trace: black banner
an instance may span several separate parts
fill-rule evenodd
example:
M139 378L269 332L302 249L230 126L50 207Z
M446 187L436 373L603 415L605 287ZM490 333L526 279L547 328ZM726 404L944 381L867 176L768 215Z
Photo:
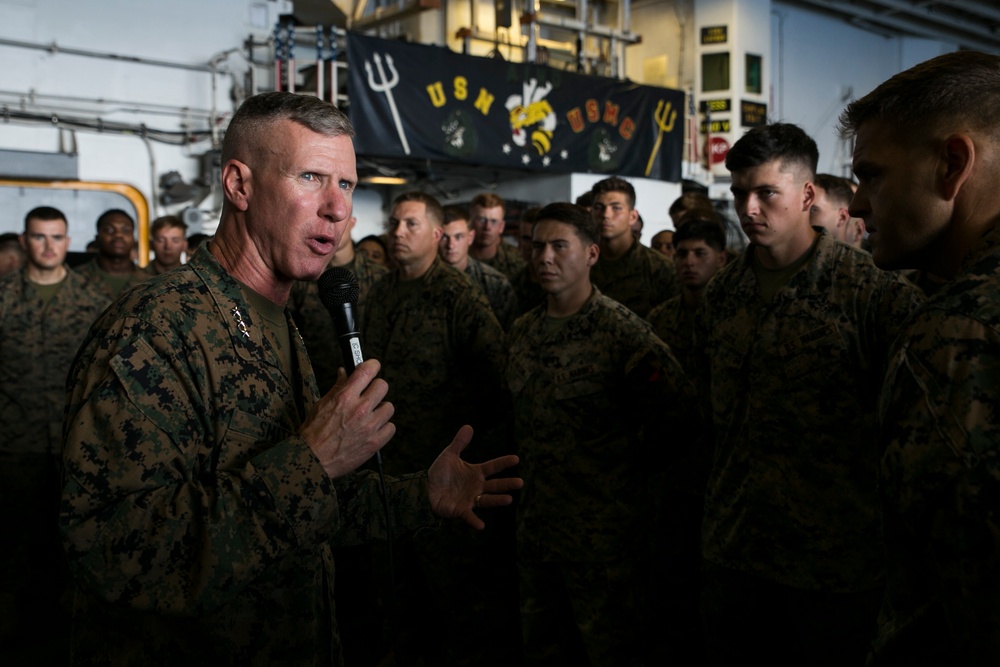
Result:
M349 33L348 46L350 117L356 131L355 146L359 155L371 157L406 157L555 172L591 172L637 176L680 182L684 134L684 95L681 91L571 73L547 67L456 54L445 48L390 41Z

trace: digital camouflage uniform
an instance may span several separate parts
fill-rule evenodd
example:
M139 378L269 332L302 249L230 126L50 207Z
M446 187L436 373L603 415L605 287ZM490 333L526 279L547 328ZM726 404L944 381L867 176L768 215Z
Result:
M74 651L78 664L137 664L314 665L341 663L333 612L333 563L329 542L354 543L383 533L381 503L371 474L353 474L330 480L298 432L318 392L302 342L287 313L295 378L285 376L278 352L263 334L261 320L206 246L199 249L189 263L133 290L105 313L87 338L70 374L61 529L77 585L74 615ZM424 475L394 481L390 494L399 525L421 524L431 518Z
M344 366L338 335L329 312L320 300L317 281L296 281L293 286L288 307L305 343L321 394L325 394L336 382L338 368ZM341 267L352 272L357 279L359 292L355 313L358 320L369 290L376 280L387 273L390 269L374 262L361 253L356 253L353 261ZM362 351L366 351L363 344Z
M679 294L680 290L679 283L673 263L669 258L635 241L622 257L614 260L601 256L591 269L590 276L592 283L608 297L620 302L641 317L645 317L653 307Z
M480 429L467 452L471 460L482 461L497 455L480 452L479 436L510 413L503 410L503 387L501 375L504 334L485 297L463 273L436 257L432 266L424 276L412 281L401 281L398 272L392 272L375 282L369 293L362 323L362 343L367 357L378 359L382 366L381 376L390 384L387 399L395 406L393 421L397 428L397 438L383 453L386 471L414 470L419 461L426 468L464 423Z
M797 590L840 594L870 592L876 606L884 571L875 480L877 468L875 413L877 393L883 377L888 346L920 299L917 290L894 275L877 270L868 254L853 248L820 232L809 258L767 304L762 302L753 268L753 245L739 259L723 268L707 286L696 328L697 341L705 346L715 438L714 461L708 484L703 531L703 554L708 563Z
M60 609L58 599L69 584L56 523L59 493L59 465L66 394L66 377L79 346L90 327L109 301L67 266L67 274L52 297L45 303L23 269L0 280L0 509L0 522L5 534L0 571L0 663L6 662L4 651L17 641L36 641L32 649L37 659L45 662L43 650L58 642L64 651L68 642L68 610ZM57 621L66 626L57 629Z
M488 301L494 314L504 330L508 329L518 314L518 308L517 299L510 281L503 273L469 256L465 274L482 290Z
M130 276L124 281L124 285L118 292L116 285L117 276L108 273L101 268L96 258L74 267L77 273L81 276L97 290L103 293L109 302L113 300L133 286L150 278L153 274L149 268L141 268L134 264Z
M0 419L4 425L0 432L0 453L59 454L62 442L63 416L66 399L66 377L79 346L90 327L110 301L73 270L67 267L67 275L59 289L48 303L42 302L33 283L27 277L23 269L0 280Z
M478 260L504 274L508 279L512 281L520 269L526 265L526 263L518 248L508 243L501 239L498 245L496 254L490 259L480 259Z
M509 423L509 399L503 387L501 373L504 334L485 297L465 274L436 257L423 277L405 282L396 270L377 281L370 291L362 328L362 343L367 355L382 362L382 376L389 384L387 399L395 406L393 421L398 430L393 441L382 451L386 471L404 470L420 461L425 468L463 424L471 424L476 432L464 456L470 460L482 461L514 449L504 430ZM396 542L396 660L405 666L422 659L429 665L481 665L488 654L494 660L504 648L498 645L508 634L490 614L502 614L504 606L489 587L501 588L500 596L514 587L502 568L512 568L512 537L503 531L506 508L482 515L489 528L481 534L454 524L445 524L437 531L423 531L411 540Z
M637 665L644 659L644 614L641 602L648 521L646 490L648 478L672 446L654 426L665 412L681 412L679 397L684 375L669 350L633 312L595 291L577 314L560 321L548 317L545 303L519 318L510 331L506 375L514 400L516 438L525 485L517 516L517 541L522 590L521 607L527 665ZM588 656L567 655L565 636L575 624ZM559 603L568 604L571 611L559 609Z
M959 276L936 292L916 314L894 347L880 403L880 434L883 447L880 488L883 504L884 534L888 559L888 581L873 664L878 666L918 664L997 665L1000 656L1000 442L1000 225L979 239L964 262Z
M531 268L526 264L516 275L511 281L512 286L517 297L519 315L527 312L542 303L546 301L547 295L538 283L532 279Z

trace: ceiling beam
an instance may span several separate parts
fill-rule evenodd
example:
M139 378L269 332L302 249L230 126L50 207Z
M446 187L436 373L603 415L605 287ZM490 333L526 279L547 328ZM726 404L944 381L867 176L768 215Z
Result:
M877 25L889 27L903 34L953 43L963 47L995 53L1000 53L1000 36L984 38L966 33L958 34L952 30L930 26L907 18L881 13L855 5L825 0L800 0L801 3L814 6L830 12L835 12Z
M904 14L917 17L936 25L944 25L961 32L967 32L988 39L998 39L997 32L976 23L959 19L940 11L933 11L934 5L942 5L951 6L957 3L945 2L937 2L925 3L931 7L924 7L897 0L875 0L873 4ZM840 2L830 4L840 5Z

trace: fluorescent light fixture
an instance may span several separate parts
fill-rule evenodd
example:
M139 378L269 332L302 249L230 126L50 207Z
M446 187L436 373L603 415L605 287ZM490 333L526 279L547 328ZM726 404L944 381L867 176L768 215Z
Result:
M403 185L408 182L406 178L395 176L373 175L360 178L359 182L363 184L386 185Z

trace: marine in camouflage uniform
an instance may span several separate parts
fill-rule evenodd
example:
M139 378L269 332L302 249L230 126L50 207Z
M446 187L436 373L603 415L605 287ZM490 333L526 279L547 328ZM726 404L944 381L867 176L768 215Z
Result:
M566 658L569 664L616 665L641 664L645 643L641 603L645 545L649 516L645 514L647 479L669 444L644 432L644 426L678 404L677 386L684 375L669 350L635 314L596 290L578 313L555 325L542 304L517 320L509 335L507 377L514 399L516 440L526 483L517 518L518 557L522 573L522 619L528 664L562 664L550 651L562 624L539 601L553 598L545 589L557 582L566 588L587 655Z
M24 268L0 280L0 481L0 502L5 539L0 590L0 662L12 643L36 636L43 627L46 646L32 646L32 652L39 660L53 643L66 650L56 628L57 616L64 615L68 639L68 609L60 609L59 598L70 585L56 525L59 493L59 465L66 394L66 377L81 341L109 300L66 266L66 275L50 298L45 301Z
M108 303L108 299L73 270L66 266L67 276L48 302L41 300L38 287L27 277L24 269L5 277L0 283L0 417L4 425L0 432L0 452L57 455L61 449L66 377L78 348L88 329Z
M101 213L96 222L97 234L96 238L97 253L93 260L78 266L76 270L97 289L104 292L109 300L113 300L136 284L154 275L149 268L139 268L132 259L132 253L135 247L135 222L130 214L120 209L111 209Z
M336 383L337 369L345 365L338 341L339 337L329 312L320 300L317 282L297 281L293 287L288 306L305 343L316 377L321 394L325 394ZM359 320L369 290L377 279L389 272L388 268L374 262L362 253L356 253L353 260L341 267L352 272L357 279L359 290L356 313Z
M339 648L333 617L333 562L328 540L349 544L384 532L381 504L371 473L354 473L332 481L298 432L318 394L305 349L286 310L292 350L277 350L240 288L205 246L185 265L136 289L105 313L86 340L70 374L61 523L68 557L76 577L74 652L81 664L178 664L196 654L204 664L338 664ZM426 524L430 518L425 475L396 480L390 491L399 526ZM291 361L294 378L283 372L282 353Z
M473 197L469 205L468 211L471 228L475 233L474 242L469 251L471 256L501 272L512 282L517 273L526 263L516 245L505 243L504 231L506 227L506 205L503 199L493 192L483 192Z
M607 296L621 303L643 318L655 306L679 294L680 288L673 262L665 256L640 244L632 230L641 218L635 208L636 194L633 186L627 180L617 177L609 177L596 182L590 191L591 199L590 212L598 226L600 237L600 256L590 272L591 282Z
M711 407L715 431L714 463L709 480L703 527L703 555L709 564L798 590L850 594L871 591L877 608L884 571L876 490L875 403L889 345L920 299L916 289L889 273L877 270L868 254L836 241L821 231L808 258L767 303L761 297L754 271L753 247L719 272L708 286L696 328L697 341L703 342L708 364Z
M503 447L509 454L513 448L504 430L509 418L509 401L501 380L503 332L481 291L461 272L435 256L432 267L422 278L403 282L397 270L385 276L372 287L361 335L366 353L380 361L395 410L393 420L398 432L383 454L384 467L391 475L427 457L440 433L448 433L468 422L475 429L476 439L467 451L470 460L484 460ZM395 626L395 653L400 664L416 664L421 658L429 664L458 665L504 664L511 640L501 624L510 623L514 610L512 598L509 608L501 601L515 592L505 569L513 567L510 509L489 518L491 529L478 535L446 524L436 531L424 531L396 545L396 598L401 616ZM376 559L384 557L379 545L375 545Z
M377 281L370 291L361 330L366 353L380 361L390 390L386 398L393 403L397 445L386 448L382 457L387 473L403 469L426 457L439 433L452 432L462 424L472 424L477 438L467 452L469 460L491 458L496 451L511 453L509 397L502 381L503 332L484 295L463 272L445 262L438 254L444 215L437 200L417 190L397 197L388 220L390 253L397 263L397 269ZM496 596L511 595L510 613L513 618L513 585L504 568L513 576L512 541L512 513L509 508L490 519L491 529L478 535L446 525L438 531L424 531L410 540L397 543L396 591L400 617L395 628L395 657L400 664L481 665L485 659L503 663L501 641L512 634L497 624L504 622L505 604L495 600ZM482 571L491 572L486 580L480 576Z
M1000 113L1000 55L958 50L933 58L891 77L866 96L851 103L840 117L840 135L854 140L853 164L859 183L850 214L862 218L871 235L874 262L889 269L913 269L942 280L894 343L879 403L881 465L879 483L887 564L887 588L869 666L941 665L990 666L1000 663L1000 326L1000 197L997 190Z
M503 273L469 256L465 273L483 292L487 299L494 314L504 330L508 329L518 314L518 308L517 297L510 282Z
M470 423L482 435L506 416L502 379L503 333L484 296L463 273L435 257L431 268L421 279L402 281L398 271L385 275L372 286L362 324L362 339L367 355L382 362L382 374L390 386L388 398L396 408L393 421L397 428L397 441L405 444L392 447L383 454L387 472L410 470L417 461L433 460L435 445L442 433L453 434L460 425ZM480 456L474 449L479 443L474 443L468 452L471 459Z

